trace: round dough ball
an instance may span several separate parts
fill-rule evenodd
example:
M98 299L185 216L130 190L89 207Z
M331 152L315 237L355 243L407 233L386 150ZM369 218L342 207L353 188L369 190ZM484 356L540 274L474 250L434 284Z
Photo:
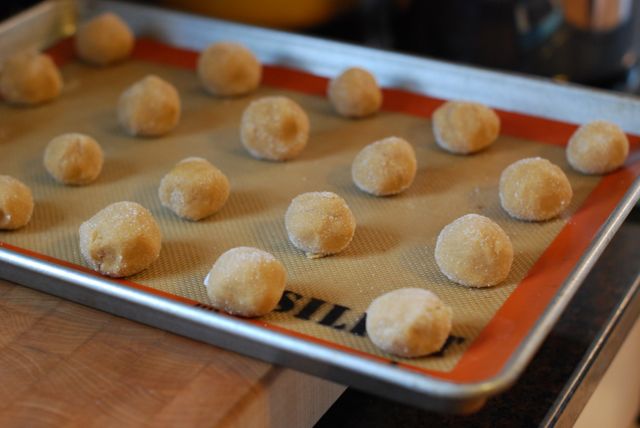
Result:
M306 253L308 258L317 258L338 253L345 249L351 241L355 232L356 224L355 219L344 199L332 192L307 192L299 195L292 200L285 214L285 225L289 239L293 245Z
M470 154L481 150L491 145L497 138L500 132L500 120L497 114L487 106L478 103L459 101L447 101L434 112L432 117L435 140L440 147L454 154Z
M262 98L252 102L244 111L241 122L241 141L250 154L257 158L278 161L283 161L297 157L306 146L309 134L309 120L304 110L296 103L288 98L280 96Z
M355 158L352 164L352 178L357 187L363 191L378 196L382 196L398 194L408 188L412 183L416 174L417 165L415 153L413 148L406 140L396 137L389 137L370 144L363 148Z
M230 191L229 181L221 171L205 159L196 157L191 157L182 160L168 173L162 178L159 189L159 197L163 206L167 207L180 217L196 221L209 216L219 211L227 201Z
M569 180L560 168L543 158L536 157L523 159L513 163L502 172L499 184L499 194L502 207L513 217L521 220L534 221L543 221L556 217L567 208L571 201L573 193Z
M103 153L101 147L92 137L78 133L68 133L56 137L49 142L45 150L44 157L44 166L51 176L58 181L65 184L76 185L83 185L93 182L99 175L102 169L103 163Z
M56 65L49 56L35 51L28 51L13 55L4 62L0 75L0 93L5 100L11 103L19 105L37 105L52 100L60 95L63 84L61 75Z
M255 317L265 315L275 308L282 296L286 281L286 271L282 264L271 254L256 248L248 247L236 247L222 254L214 264L204 281L211 304L215 307L228 313L245 317Z
M488 218L477 214L469 214L459 218L443 228L438 237L435 252L436 263L443 274L456 283L471 287L488 287L498 284L507 278L513 261L513 248L510 239L500 226Z
M197 73L200 80L205 89L213 95L222 96L234 96L246 94L255 90L259 85L262 73L262 65L251 51L239 43L225 42L219 42L211 45L204 50L198 58Z
M75 38L75 50L77 54L82 60L95 65L108 65L125 59L129 57L133 49L135 41L133 33L126 23L116 15L112 13L104 13L79 26Z
M145 208L137 203L124 201L112 204L103 209L81 225L79 229L79 239L81 253L91 268L105 275L113 277L123 277L135 274L145 269L158 258L161 247L161 234L160 229L151 213Z
M32 193L29 187L17 179L7 175L0 175L0 229L8 230L12 230L20 228L24 226L30 221L34 207L34 203Z
M583 125L575 131L569 141L567 148L567 159L571 166L578 171L587 174L605 174L622 166L627 158L629 150L629 142L626 135L616 124L605 121L594 121Z
M169 83L154 75L149 75L135 83L121 94L118 104L118 118L120 125L132 136L161 136L171 131L177 124L180 118L181 104L177 90Z
M382 104L383 96L374 76L365 69L354 67L346 70L329 82L327 93L329 99L335 110L342 116L352 118L360 118L372 115L378 111Z
M369 337L374 344L385 352L402 357L417 357L426 355L439 351L445 343L450 333L452 325L452 310L433 293L427 290L418 288L405 288L392 291L376 298L367 309L366 324L366 330Z

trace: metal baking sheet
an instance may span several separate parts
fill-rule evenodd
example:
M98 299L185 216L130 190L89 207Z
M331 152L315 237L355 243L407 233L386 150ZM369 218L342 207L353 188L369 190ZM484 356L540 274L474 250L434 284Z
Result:
M454 411L470 411L514 381L638 196L638 144L634 137L632 155L625 169L602 179L575 174L565 163L563 145L574 126L556 120L578 123L594 118L609 118L621 124L627 132L638 133L631 118L639 110L636 99L467 68L121 3L94 2L83 5L83 15L110 8L126 18L139 35L153 38L139 40L133 60L115 67L96 69L74 62L69 41L57 44L50 53L63 65L66 88L61 100L38 109L20 110L2 106L0 167L32 185L39 205L31 225L21 231L0 234L0 271L5 278L137 320L427 408ZM192 71L197 51L216 39L237 40L249 45L267 65L263 87L253 97L282 92L300 102L312 118L312 141L302 157L285 165L251 160L238 145L238 118L251 97L217 101L199 90ZM138 201L153 210L166 237L161 259L146 271L122 282L103 278L83 268L76 243L76 225L106 204L124 198ZM417 285L432 289L455 308L454 333L443 353L420 359L392 359L375 349L362 333L364 310L373 297L396 287ZM255 245L271 251L284 262L290 272L288 291L276 312L258 321L241 320L211 311L200 281L217 255L233 245ZM495 218L513 238L517 259L506 285L476 292L451 284L435 269L431 254L437 230L454 218L472 210ZM562 218L542 225L512 221L496 204L496 181L502 168L517 158L540 154L565 167L576 193L572 206ZM345 196L361 225L351 248L340 256L310 262L288 244L280 220L291 196L306 190L333 190ZM192 155L208 157L231 176L233 195L224 211L199 225L181 221L159 206L155 192L159 178L180 158ZM113 110L118 93L132 81L148 73L160 74L179 87L185 111L180 126L166 138L142 141L126 137L116 127ZM491 150L469 158L454 157L435 149L427 117L443 98L475 99L501 109L503 135ZM351 185L348 170L351 159L364 144L391 134L403 136L415 145L421 167L416 183L405 195L380 200L363 195ZM42 149L51 137L67 130L87 132L101 141L108 156L104 175L95 185L72 190L54 184L39 167ZM332 114L323 95L326 79L352 63L372 69L386 87L384 112L371 120L347 121ZM30 44L47 46L73 31L71 4L54 2L45 4L1 28L15 42L0 46L0 55ZM38 22L41 34L35 38L20 35ZM412 234L413 224L427 212L430 220ZM30 123L43 124L29 130Z

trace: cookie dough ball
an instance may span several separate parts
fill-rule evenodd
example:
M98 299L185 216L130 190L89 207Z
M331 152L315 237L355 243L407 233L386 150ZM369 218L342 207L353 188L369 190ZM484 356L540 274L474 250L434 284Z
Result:
M330 101L336 111L342 116L352 118L360 118L372 115L378 111L382 104L382 93L373 75L367 71L361 68L354 67L346 70L341 74L333 79L329 82L327 94Z
M396 137L390 137L375 142L368 145L359 152L352 164L352 178L357 187L363 191L378 196L382 196L398 194L408 188L412 183L416 174L417 165L415 153L413 148L406 140Z
M338 253L345 249L351 241L355 232L356 222L352 213L344 199L332 192L307 192L299 195L292 200L285 214L285 225L289 238L293 245L306 253L308 258L317 258Z
M436 263L443 274L456 283L471 287L488 287L498 284L507 278L513 261L513 249L512 244L508 236L501 227L488 218L477 214L469 214L459 218L443 228L438 237L435 252Z
M128 134L135 136L160 136L168 133L176 126L180 118L181 104L177 90L169 83L154 75L149 75L135 83L121 94L118 104L118 121Z
M12 230L20 228L26 225L30 220L33 212L34 202L30 188L16 178L6 175L0 175L0 229L8 230Z
M221 42L210 45L200 54L197 65L197 73L201 83L207 91L216 96L236 96L246 94L255 90L259 85L262 73L262 65L251 51L239 43Z
M432 117L435 140L441 148L455 154L469 154L477 152L491 145L498 137L500 130L500 120L497 114L487 106L478 103L459 101L447 101L434 112Z
M99 175L102 169L103 163L103 153L99 144L92 137L79 133L67 133L59 136L51 140L46 147L44 155L44 166L51 176L56 180L64 184L75 185L83 185L93 182Z
M366 323L366 330L369 337L376 346L385 352L402 357L417 357L426 355L439 351L445 343L450 333L452 325L452 310L433 293L427 290L418 288L406 288L393 291L380 296L373 301L367 310Z
M271 254L256 248L246 247L238 247L227 251L219 257L206 277L204 283L212 306L231 314L247 317L255 317L265 315L275 308L282 296L286 281L286 271L282 264Z
M241 122L241 139L242 143L249 153L256 158L277 161L282 161L295 158L300 154L307 144L309 133L309 120L304 110L296 103L288 98L280 96L262 98L251 103L244 111Z
M501 174L499 185L499 194L502 207L513 217L517 219L531 221L543 221L556 217L567 208L571 201L573 193L569 180L561 169L547 160L541 157L521 159L507 167Z
M567 159L571 166L578 171L587 174L605 174L622 166L627 158L629 150L629 142L623 131L615 124L605 121L594 121L583 125L577 129L570 139L567 148Z
M230 190L229 181L223 173L205 159L196 157L190 157L181 161L168 173L162 178L159 189L159 197L163 206L167 207L180 217L195 221L205 218L219 211L227 201Z
M29 106L43 103L58 97L61 93L63 84L61 75L56 65L49 56L35 51L28 51L13 55L3 63L0 75L0 93L4 99L10 103Z
M121 61L129 57L133 49L135 40L133 33L124 21L116 15L112 13L104 13L79 26L75 38L75 50L78 56L83 60L89 63L102 66Z
M161 233L158 225L150 212L138 203L125 201L112 204L103 209L81 225L79 229L81 254L92 269L112 277L123 277L135 274L145 269L158 258L161 247Z

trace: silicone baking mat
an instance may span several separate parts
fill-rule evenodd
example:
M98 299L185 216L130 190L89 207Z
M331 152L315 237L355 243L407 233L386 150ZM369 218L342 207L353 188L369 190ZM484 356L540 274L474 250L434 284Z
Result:
M227 249L240 245L260 247L281 259L288 272L287 290L275 312L254 322L278 331L438 377L465 382L484 379L496 374L530 329L578 261L598 229L640 173L639 146L634 137L629 161L623 169L602 178L574 173L565 160L564 145L574 128L570 125L501 111L502 133L492 148L472 156L453 156L436 147L431 129L430 113L444 101L387 89L382 113L360 121L337 117L324 96L327 79L290 69L266 66L262 87L250 96L226 99L209 96L200 87L194 72L197 53L139 39L132 59L112 67L96 68L74 61L70 40L65 40L50 51L61 67L66 86L60 99L37 108L16 108L0 104L0 173L13 175L31 186L37 205L31 223L20 231L0 232L1 245L52 258L84 270L76 233L81 222L112 202L134 200L149 208L159 222L164 238L160 258L146 271L120 282L178 299L207 309L208 301L202 282L215 259ZM454 311L453 333L442 352L418 359L396 359L377 350L364 334L364 312L371 301L384 292L403 287L424 287L437 293ZM473 212L486 215L501 225L512 239L515 255L512 271L505 283L489 289L469 289L452 283L438 271L433 255L436 237L442 227L462 215ZM561 167L568 176L575 193L571 206L557 219L541 223L522 222L511 219L500 207L497 188L500 172L510 163L529 156L543 156ZM311 123L310 142L300 157L284 164L257 160L249 156L239 141L239 124L242 111L253 99L274 94L285 95L297 101L308 113ZM291 198L306 191L334 191L346 199L358 222L352 244L338 256L309 260L289 243L282 219ZM175 163L188 156L203 156L225 172L231 183L231 196L221 212L200 222L184 221L162 207L156 194L160 179ZM119 94L130 84L148 74L155 74L177 86L182 102L182 118L177 128L164 138L130 138L117 125L115 109ZM414 185L401 195L380 199L360 192L351 182L350 165L357 152L368 143L392 135L406 138L415 148L419 167ZM43 150L50 139L65 132L83 132L98 139L107 155L102 175L93 185L70 188L53 182L42 166Z

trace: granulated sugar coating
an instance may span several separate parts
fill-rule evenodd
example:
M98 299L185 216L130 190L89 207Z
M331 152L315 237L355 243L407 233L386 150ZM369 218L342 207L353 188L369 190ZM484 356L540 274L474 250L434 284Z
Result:
M397 137L389 137L368 145L359 152L352 164L352 178L357 187L365 192L378 196L383 196L397 194L408 188L412 183L416 175L417 163L414 148L406 141Z
M306 253L308 258L317 258L338 253L345 249L351 241L355 232L356 222L352 213L344 199L332 192L307 192L299 195L292 200L285 214L285 225L289 239L293 245Z
M170 209L179 216L187 219L196 221L212 215L221 209L227 201L230 192L228 179L221 171L205 159L196 157L191 157L182 160L169 172L162 178L158 192L162 205Z
M374 344L385 352L402 357L417 357L426 355L439 351L446 341L450 333L452 325L452 310L433 293L427 290L418 288L405 288L392 291L376 298L367 309L366 330L369 337Z
M328 86L327 95L335 110L342 116L353 118L360 118L372 115L378 111L382 104L383 96L374 76L369 72L361 68L354 67L348 69L330 81Z
M306 146L309 135L309 118L303 109L291 99L281 96L272 97L265 97L252 102L243 113L241 121L241 141L250 154L256 158L277 161L282 161L292 159L298 156Z
M260 83L262 72L262 66L253 53L242 44L230 42L219 42L209 46L199 55L197 66L197 73L203 87L211 94L219 96L233 96L242 95L255 90Z
M32 193L29 187L14 177L6 175L0 175L0 229L8 230L12 230L20 228L24 226L30 221L34 207L34 203Z
M494 111L485 105L477 103L460 101L448 101L438 108L432 115L433 125L433 130L437 144L442 148L454 154L471 154L490 146L497 138L500 132L500 119Z
M561 169L547 160L537 157L523 159L515 162L506 168L501 175L499 185L499 194L502 207L513 217L521 220L534 221L543 221L556 217L569 206L573 195L571 185L567 177Z
M627 158L629 150L629 141L620 127L613 123L605 121L594 121L583 125L575 131L569 141L566 152L568 161L573 168L580 172L587 174L605 174L622 166Z
M151 213L145 208L137 203L124 201L112 204L103 209L81 225L79 231L80 248L82 255L91 268L103 274L114 277L123 277L135 274L145 269L158 258L161 247L161 232Z
M64 184L75 185L83 185L93 182L100 174L103 164L103 153L99 144L90 136L78 133L68 133L56 137L49 142L45 150L43 161L45 168L54 179Z
M20 105L37 105L52 100L60 95L63 84L61 75L56 65L49 56L38 52L29 50L15 54L4 61L0 67L0 95L9 103Z
M106 65L121 61L129 57L133 49L135 41L134 34L124 21L116 15L112 13L104 13L80 25L75 36L75 50L77 54L82 60L95 65Z
M169 83L154 75L149 75L135 83L122 93L119 99L117 109L118 121L128 134L135 136L161 136L171 131L177 124L180 118L181 106L180 100L177 90Z
M286 272L284 267L273 255L260 249L249 247L236 247L222 254L214 264L204 281L211 304L215 307L228 313L245 317L255 317L265 315L275 308L282 296L286 282Z
M513 261L513 248L510 239L500 226L488 218L477 214L468 214L457 219L443 228L437 239L435 254L436 263L443 274L452 281L470 287L488 287L498 284L507 278Z

